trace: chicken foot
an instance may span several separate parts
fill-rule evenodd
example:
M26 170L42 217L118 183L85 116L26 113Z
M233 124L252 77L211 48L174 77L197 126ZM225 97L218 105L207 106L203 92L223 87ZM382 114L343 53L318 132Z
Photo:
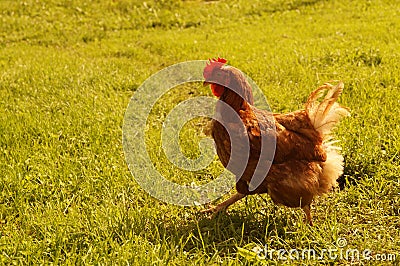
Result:
M225 211L227 210L229 206L238 201L246 196L245 194L237 193L236 193L228 199L221 203L215 206L210 205L207 209L200 211L202 213L213 213L213 215L215 215L221 211L223 210ZM303 207L302 208L306 216L305 219L309 224L311 226L313 226L313 223L312 218L310 205L307 205Z
M229 206L238 201L246 196L245 194L237 193L236 193L228 199L221 203L215 206L209 206L209 208L201 211L201 213L211 213L216 214L223 210L226 211Z

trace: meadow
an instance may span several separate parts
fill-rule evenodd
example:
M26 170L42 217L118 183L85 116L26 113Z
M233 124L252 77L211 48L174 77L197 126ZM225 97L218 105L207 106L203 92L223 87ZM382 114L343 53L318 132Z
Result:
M369 1L321 0L148 1L126 0L9 1L2 0L0 7L0 265L190 265L345 265L349 264L388 265L400 262L400 63L400 2L384 0ZM220 55L253 79L262 90L273 112L287 112L301 108L311 91L329 80L342 80L346 86L339 102L351 109L351 117L344 119L335 132L345 158L345 173L339 180L341 186L327 196L317 198L312 207L315 226L304 224L302 210L275 206L267 195L250 196L233 206L228 215L221 215L211 218L199 212L206 206L184 207L167 204L152 197L142 189L131 174L126 163L122 143L122 129L125 111L131 98L140 85L151 75L168 66L189 60L203 60ZM212 94L210 90L199 83L173 89L155 105L148 120L146 138L152 160L158 171L177 183L204 182L211 180L223 170L217 158L204 170L189 172L178 169L163 155L160 139L163 121L172 107L185 99ZM325 249L360 250L360 258L352 260L344 256L333 258L326 253L318 258L297 259L286 255L283 261L276 252L272 257L256 256L260 250L296 250L313 249L320 255ZM192 159L199 155L198 141L206 137L203 131L206 121L198 119L187 123L180 135L182 152ZM361 255L364 250L368 251L370 261Z

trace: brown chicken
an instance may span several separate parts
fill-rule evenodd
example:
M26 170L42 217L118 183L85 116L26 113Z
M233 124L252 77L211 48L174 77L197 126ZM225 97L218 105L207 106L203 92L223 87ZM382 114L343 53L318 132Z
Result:
M236 187L237 193L227 200L202 212L217 212L227 209L230 205L248 195L255 194L268 193L274 203L291 207L301 207L304 211L308 222L312 226L312 219L310 207L314 197L329 192L336 185L336 181L343 172L343 158L339 152L339 148L334 146L331 130L339 121L342 117L350 115L348 109L341 106L336 102L344 87L341 81L335 86L327 83L312 92L307 101L304 109L285 114L275 114L265 110L260 110L253 106L254 102L251 87L241 71L225 64L225 59L219 58L210 60L203 72L205 80L205 85L210 84L213 94L219 98L216 107L216 116L212 123L212 136L216 144L217 153L223 165L236 176Z

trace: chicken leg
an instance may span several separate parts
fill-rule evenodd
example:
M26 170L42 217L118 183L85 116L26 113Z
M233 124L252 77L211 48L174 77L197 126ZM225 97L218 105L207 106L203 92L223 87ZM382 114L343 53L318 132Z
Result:
M313 227L313 223L311 214L310 205L307 205L302 208L306 215L306 219L311 227L312 225Z
M224 210L226 211L229 206L238 201L246 196L245 194L237 193L236 193L228 199L221 203L215 206L211 206L207 209L201 211L201 213L212 213L216 214L221 211Z

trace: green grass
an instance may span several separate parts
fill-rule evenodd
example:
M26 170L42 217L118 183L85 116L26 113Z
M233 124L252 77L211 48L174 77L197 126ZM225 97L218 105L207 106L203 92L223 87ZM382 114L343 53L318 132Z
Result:
M64 264L211 265L282 264L276 257L271 260L256 259L252 250L256 245L276 249L333 248L338 237L347 239L348 248L363 250L370 249L375 254L397 254L397 264L400 259L400 95L400 31L400 3L396 1L294 0L258 1L149 1L145 2L123 0L91 1L0 1L0 177L0 264ZM134 181L125 162L122 144L122 126L125 109L136 89L151 75L167 66L183 61L205 59L217 56L227 57L230 64L247 73L264 92L272 109L279 113L300 108L311 91L329 79L342 79L346 89L340 100L343 105L350 107L352 116L344 121L336 131L345 159L345 188L318 199L312 207L316 226L310 227L302 222L302 211L274 206L268 196L252 196L235 205L228 216L221 215L211 220L198 212L203 207L182 207L169 205L152 198ZM198 84L194 84L163 97L150 116L146 138L154 163L162 173L168 173L171 180L184 183L208 181L223 169L217 160L207 169L194 173L187 173L172 166L160 150L161 123L170 109L181 100L212 93ZM198 154L197 141L205 137L203 130L205 121L190 122L181 133L182 150L188 157L195 158ZM285 261L290 264L350 264L345 260L330 260L326 257L322 260ZM388 263L363 261L364 264Z

